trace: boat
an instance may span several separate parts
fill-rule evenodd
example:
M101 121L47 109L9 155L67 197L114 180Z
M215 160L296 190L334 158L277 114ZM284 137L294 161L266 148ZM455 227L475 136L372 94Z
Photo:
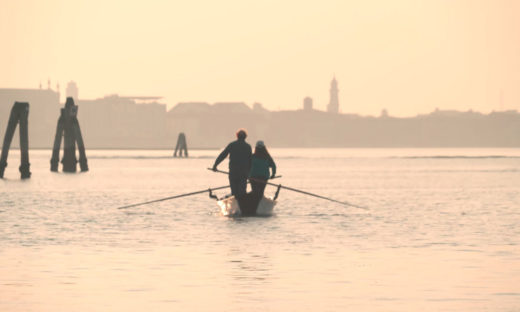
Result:
M247 194L238 200L233 196L217 200L217 204L221 211L222 215L227 216L271 216L273 213L273 209L277 202L274 199L263 196L259 201L254 199L250 194Z
M211 189L209 189L209 197L216 200L222 215L227 216L270 216L273 214L273 210L281 188L281 184L277 188L276 192L272 198L265 197L264 194L259 200L258 195L251 193L253 192L242 195L238 199L232 195L227 196L223 198L219 198L213 194Z

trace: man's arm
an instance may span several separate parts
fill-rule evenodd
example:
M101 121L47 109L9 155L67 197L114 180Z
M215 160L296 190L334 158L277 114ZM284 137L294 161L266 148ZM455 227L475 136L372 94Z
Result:
M220 154L215 161L215 162L212 169L215 171L217 170L217 166L227 157L230 151L230 148L231 144L229 144Z
M268 162L269 162L269 166L273 169L272 170L271 178L274 178L276 174L276 165L273 159L271 158L273 157L269 157Z

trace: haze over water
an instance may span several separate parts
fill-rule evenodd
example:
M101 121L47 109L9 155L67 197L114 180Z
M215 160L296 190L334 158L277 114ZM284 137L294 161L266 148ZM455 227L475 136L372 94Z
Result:
M207 171L218 151L191 151L190 159L172 159L170 151L88 151L90 172L78 174L49 173L50 150L32 150L30 156L32 176L30 180L19 180L17 151L11 151L4 180L0 180L0 311L181 311L185 310L240 311L514 311L520 308L520 149L272 149L271 153L283 177L273 182L369 207L368 211L361 210L282 190L273 216L265 218L228 218L220 215L216 203L204 194L122 210L118 206L226 185L227 176ZM274 188L267 187L266 195L274 194ZM226 169L226 161L218 167Z

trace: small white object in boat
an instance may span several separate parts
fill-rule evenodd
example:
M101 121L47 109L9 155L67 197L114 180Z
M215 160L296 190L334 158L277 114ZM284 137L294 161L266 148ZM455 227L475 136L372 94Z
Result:
M222 215L227 216L234 216L241 215L240 207L237 200L232 196L218 201L217 202L221 210ZM257 208L255 215L260 216L268 216L272 215L274 206L276 205L276 201L270 198L264 196L260 201Z

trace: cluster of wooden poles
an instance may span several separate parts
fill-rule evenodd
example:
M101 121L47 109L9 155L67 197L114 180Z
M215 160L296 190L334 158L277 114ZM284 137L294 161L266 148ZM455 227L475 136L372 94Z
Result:
M81 171L89 171L88 167L85 149L77 117L78 107L75 105L72 97L68 97L58 120L52 155L50 162L50 170L54 172L58 171L59 154L62 138L64 142L62 163L64 172L76 172L77 165L78 161L76 157L76 144L79 151L79 162ZM4 172L7 165L7 160L10 147L16 127L19 123L19 128L21 159L21 164L19 168L22 179L26 179L31 177L28 148L29 149L28 125L29 103L25 102L15 102L12 108L7 126L2 148L2 153L0 157L0 178L4 178Z

